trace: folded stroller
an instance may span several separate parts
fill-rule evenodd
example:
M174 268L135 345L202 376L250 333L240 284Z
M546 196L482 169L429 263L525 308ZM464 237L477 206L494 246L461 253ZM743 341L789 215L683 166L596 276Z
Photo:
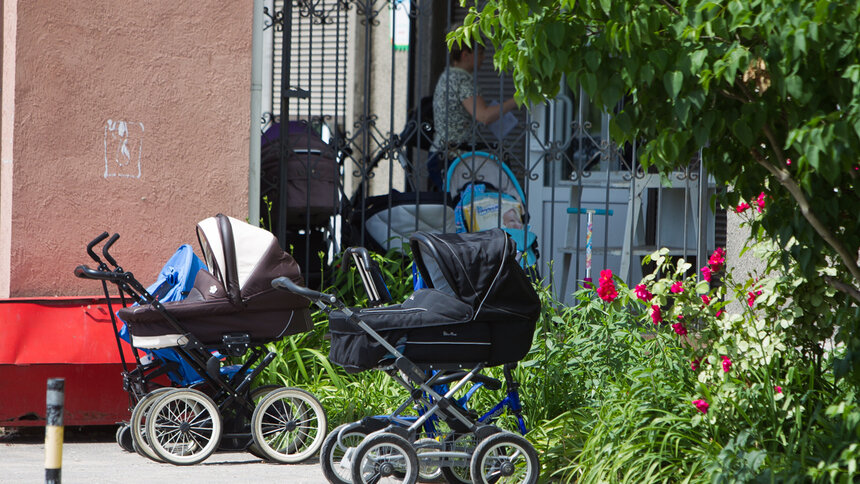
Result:
M270 282L273 277L283 277L303 283L298 266L289 254L281 251L272 233L220 214L198 223L197 234L209 271L198 271L192 288L184 299L162 303L145 289L133 276L116 265L112 271L100 264L99 270L80 265L74 272L79 277L114 282L139 305L118 310L119 317L126 322L134 347L150 350L171 348L203 379L186 388L161 388L149 392L138 401L132 413L131 429L135 447L145 447L145 454L155 459L183 465L199 463L218 448L222 437L242 437L224 434L225 427L232 429L250 427L249 450L256 455L276 462L291 463L307 459L319 449L326 432L325 414L318 400L305 390L281 387L263 394L251 390L252 382L276 356L270 352L262 357L264 344L292 334L309 331L312 327L305 299L272 291ZM236 357L244 356L250 350L251 354L237 371L223 372L224 354Z
M352 483L377 482L382 479L414 483L419 476L419 466L468 467L473 482L495 482L503 476L506 482L535 483L538 477L539 465L536 451L523 437L480 422L454 400L454 395L472 380L485 367L517 362L529 352L541 306L535 290L517 261L515 244L503 230L493 229L478 233L446 234L414 233L410 239L414 261L428 288L417 290L402 304L373 308L349 309L334 296L300 287L286 277L272 280L272 285L307 297L329 314L331 338L330 359L352 373L375 368L385 371L416 398L421 393L427 395L424 413L408 426L392 425L367 435L349 457ZM446 422L455 433L445 438L443 448L422 448L419 454L413 444L424 422L435 416ZM441 395L434 387L444 380L450 387ZM456 381L448 381L451 371L463 376Z

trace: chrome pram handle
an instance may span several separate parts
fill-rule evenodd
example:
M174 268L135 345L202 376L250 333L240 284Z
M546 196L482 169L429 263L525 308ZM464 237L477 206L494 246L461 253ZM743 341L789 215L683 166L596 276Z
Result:
M271 284L273 288L288 291L304 297L314 302L325 302L329 304L333 304L337 302L337 298L333 295L330 295L297 285L292 280L287 277L279 277L272 280Z

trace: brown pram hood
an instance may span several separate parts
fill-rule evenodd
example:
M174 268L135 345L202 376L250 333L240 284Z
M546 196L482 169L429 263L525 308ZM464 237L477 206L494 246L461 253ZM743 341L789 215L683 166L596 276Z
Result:
M254 342L273 341L289 334L294 334L310 330L312 326L309 316L307 300L298 295L273 289L270 280L284 275L298 284L304 284L299 266L290 254L281 250L274 235L267 231L231 217L220 214L201 221L197 226L197 235L209 271L199 270L192 289L185 299L163 304L165 311L160 311L151 304L121 309L118 315L128 323L135 347L154 348L173 346L182 343L180 336L188 331L208 346L219 346L223 335L227 333L248 333Z

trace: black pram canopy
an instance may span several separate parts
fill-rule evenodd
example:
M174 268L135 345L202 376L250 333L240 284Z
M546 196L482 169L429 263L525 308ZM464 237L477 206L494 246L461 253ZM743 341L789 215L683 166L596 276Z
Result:
M401 304L380 308L357 309L356 315L416 363L456 363L463 364L484 363L489 366L518 361L529 351L541 305L535 289L516 260L515 244L503 230L494 229L486 232L455 234L430 234L417 231L410 239L414 261L423 278L432 288L418 290ZM359 371L379 366L386 356L386 350L368 334L348 320L343 312L335 311L330 316L331 348L329 358L349 371Z
M197 226L197 235L209 271L199 271L189 295L183 300L164 303L165 311L180 324L179 329L160 311L150 304L121 309L118 314L129 326L133 345L142 348L160 348L183 344L183 333L189 332L207 346L218 347L222 342L222 335L229 333L248 333L254 343L273 341L287 335L308 331L312 328L307 301L299 295L275 290L271 285L271 279L284 276L301 285L305 284L299 267L290 254L281 250L275 237L270 232L225 215L219 214L201 221Z

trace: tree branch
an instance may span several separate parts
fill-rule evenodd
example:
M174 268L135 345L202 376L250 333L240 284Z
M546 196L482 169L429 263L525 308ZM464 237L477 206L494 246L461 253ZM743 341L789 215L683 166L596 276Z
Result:
M680 11L666 0L660 0L660 2L666 6L672 12L677 15L681 15Z
M856 300L860 301L860 291L852 286L849 285L837 279L826 275L822 277L828 284L837 289L848 294Z
M824 225L812 212L811 207L802 190L786 170L777 167L767 161L757 150L751 149L750 151L754 159L770 173L785 188L798 204L802 214L821 238L835 250L841 260L851 274L855 281L860 281L860 269L856 262L856 254L853 260L851 255L839 240ZM847 293L860 302L860 291L851 286L843 285L852 288L850 292L841 287L834 285L836 289ZM773 134L767 126L765 126L765 134L777 151L777 155L780 159L781 151L771 138Z

